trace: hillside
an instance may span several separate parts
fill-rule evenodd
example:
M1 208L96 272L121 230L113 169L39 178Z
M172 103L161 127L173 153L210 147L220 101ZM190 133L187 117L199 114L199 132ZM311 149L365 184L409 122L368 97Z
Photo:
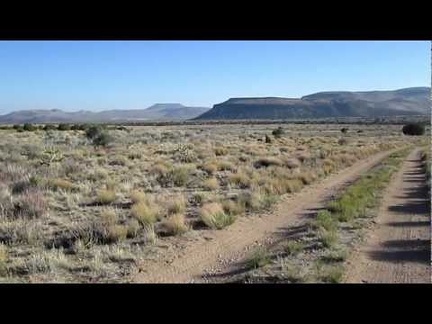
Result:
M212 109L197 117L196 120L203 119L275 119L308 118L351 117L369 117L411 115L430 115L430 88L424 87L416 88L408 88L392 91L346 92L320 92L299 98L279 98L275 97L255 98L232 98L222 103L214 105Z
M178 104L156 104L146 109L126 110L108 110L97 112L84 111L70 112L66 112L58 109L46 110L24 110L14 112L0 116L0 124L44 123L82 123L86 122L139 121L147 120L151 121L164 120L184 120L196 117L208 110L210 108L198 107L189 107Z

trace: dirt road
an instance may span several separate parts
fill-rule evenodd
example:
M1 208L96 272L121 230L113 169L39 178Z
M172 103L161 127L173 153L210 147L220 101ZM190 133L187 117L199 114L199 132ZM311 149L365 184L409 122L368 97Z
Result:
M326 179L321 180L306 187L298 193L287 196L278 204L273 212L261 216L245 217L239 218L232 226L220 231L208 231L201 240L185 242L183 246L177 248L168 256L147 262L140 266L140 272L132 278L132 282L153 283L172 283L205 282L202 276L208 272L221 271L229 265L242 259L250 248L258 242L262 242L267 238L271 238L274 233L282 227L295 225L302 222L312 210L317 207L338 189L357 179L363 173L378 163L394 150L377 154L355 164Z
M408 156L401 169L392 180L383 198L374 228L370 230L363 243L352 255L349 261L344 282L352 283L431 283L431 272L430 207L424 182L424 175L421 169L421 165L418 148Z

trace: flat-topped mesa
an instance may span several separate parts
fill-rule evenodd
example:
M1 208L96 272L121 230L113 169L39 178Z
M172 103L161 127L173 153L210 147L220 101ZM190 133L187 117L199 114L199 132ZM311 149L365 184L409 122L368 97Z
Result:
M212 109L194 119L217 120L242 119L300 119L351 117L361 117L372 118L389 116L425 115L430 114L430 88L424 87L417 87L388 91L364 91L360 92L338 91L321 92L305 96L301 98L261 97L231 98L224 102L214 105Z
M238 98L231 98L225 102L223 103L226 104L241 104L262 105L281 105L288 104L286 105L299 103L302 100L298 98L292 98L270 97L246 97L240 98L242 97Z

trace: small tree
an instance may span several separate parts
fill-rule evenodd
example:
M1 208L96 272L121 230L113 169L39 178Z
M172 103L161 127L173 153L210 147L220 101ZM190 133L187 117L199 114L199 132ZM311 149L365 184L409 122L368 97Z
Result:
M90 126L86 131L86 136L92 143L95 147L102 146L106 146L113 141L113 137L103 130L103 128L99 126Z
M107 133L106 132L102 132L92 139L92 144L96 147L101 146L105 147L113 141L113 137Z
M270 137L266 134L265 137L265 143L271 143L272 141Z
M35 131L36 129L37 128L33 125L29 123L25 123L23 127L23 130L26 131Z
M67 131L71 129L70 125L69 124L65 124L63 123L58 125L58 130L63 131Z
M278 128L272 131L272 135L276 137L277 138L281 137L285 132L284 131L282 128L282 127L279 126Z
M86 129L86 137L91 140L92 140L102 133L102 128L97 126L92 126Z
M345 134L348 132L348 128L345 127L341 129L341 131L344 135Z
M46 124L43 128L44 132L45 131L55 130L56 129L55 125L51 124Z
M425 132L425 126L419 123L410 123L403 126L402 131L404 135L419 136L424 134Z

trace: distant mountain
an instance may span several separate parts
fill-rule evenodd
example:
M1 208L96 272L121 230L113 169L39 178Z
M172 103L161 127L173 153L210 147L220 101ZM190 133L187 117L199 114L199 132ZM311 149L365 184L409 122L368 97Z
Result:
M222 103L214 105L211 109L194 119L198 120L203 119L209 120L246 119L284 119L307 118L352 117L372 117L406 115L429 115L431 111L431 88L425 87L416 87L390 91L346 92L320 92L299 98L279 98L275 97L253 98L232 98Z
M0 115L0 124L46 123L77 123L98 122L145 121L143 120L156 121L183 120L195 118L211 108L199 107L188 107L176 103L170 104L156 104L146 109L126 110L108 110L97 112L84 111L72 112L66 112L58 109L46 110L27 110L17 111L4 115Z

